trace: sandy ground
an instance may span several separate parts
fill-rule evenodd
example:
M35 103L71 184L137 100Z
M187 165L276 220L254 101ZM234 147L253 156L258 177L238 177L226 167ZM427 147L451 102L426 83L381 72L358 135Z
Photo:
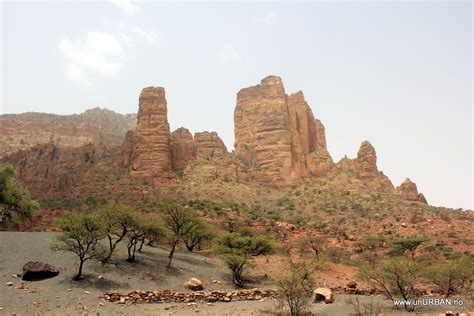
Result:
M196 277L203 281L206 291L215 290L235 290L229 279L229 272L215 260L204 255L177 251L171 270L166 268L166 250L157 248L144 247L143 254L138 254L136 263L127 263L123 244L110 265L105 265L92 261L86 263L84 269L84 279L78 282L72 280L77 268L77 262L72 254L60 252L52 252L49 248L50 243L55 240L55 233L34 233L0 232L0 315L114 315L118 314L127 315L252 315L271 314L277 310L278 304L273 298L263 302L249 301L210 304L200 303L193 305L182 303L158 304L140 304L129 306L119 305L104 301L101 297L104 291L109 290L128 292L138 289L143 290L158 290L171 289L177 291L187 291L182 285L188 277ZM42 281L26 282L27 288L18 290L22 280L12 276L22 272L22 265L28 261L43 261L60 267L60 276ZM317 315L351 315L352 307L346 302L348 295L338 295L334 304L311 304L310 311ZM386 315L402 315L399 311L393 310L392 303L377 295L375 301L382 304ZM447 310L462 311L462 308L436 308L424 309L422 315L435 315ZM262 288L272 287L271 284L257 284ZM362 302L367 302L371 298L360 296ZM6 282L13 282L14 286L6 286ZM212 283L216 279L221 283Z

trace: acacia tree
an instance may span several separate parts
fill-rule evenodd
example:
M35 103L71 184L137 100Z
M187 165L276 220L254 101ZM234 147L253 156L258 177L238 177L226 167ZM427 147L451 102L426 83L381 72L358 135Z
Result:
M419 249L421 245L428 241L428 238L422 237L413 236L411 237L403 238L396 240L391 243L391 247L388 254L397 256L402 255L408 252L413 262L415 259L415 254L418 248Z
M244 278L244 270L249 261L252 256L257 256L271 253L274 248L274 242L266 236L244 236L237 233L226 233L216 238L214 248L216 253L220 254L222 259L224 260L232 272L233 283L239 287L243 287L245 281Z
M302 247L304 248L309 247L313 252L317 260L319 260L322 253L325 249L327 245L327 241L324 237L320 236L312 236L306 235L302 241Z
M80 280L84 263L88 260L93 259L101 260L106 253L106 249L100 244L100 240L104 238L106 234L106 231L102 221L96 215L81 213L74 213L60 217L57 221L58 226L62 229L62 234L57 237L58 242L51 245L51 249L55 251L65 251L75 253L79 260L79 267L77 275L72 279L76 280Z
M0 225L4 225L10 223L17 224L20 220L31 217L33 213L39 206L38 202L30 198L30 194L28 190L17 182L14 178L15 171L13 166L9 163L5 163L0 170Z
M416 305L410 305L406 302L416 300L421 296L421 292L416 287L416 286L422 275L422 270L420 264L405 257L396 257L382 262L375 268L362 268L360 272L360 277L364 280L369 282L376 288L384 293L386 297L393 301L401 299L405 302L404 307L406 311L413 311Z
M105 263L111 258L117 246L125 237L136 223L139 215L138 211L134 208L128 205L118 203L105 206L99 211L99 215L105 226L106 230L109 248L107 255L103 258L102 262Z
M164 207L163 214L165 226L167 227L172 234L171 248L170 252L168 256L169 260L168 264L168 268L171 267L172 259L175 251L178 244L184 237L190 226L194 223L196 216L189 210L181 207L177 205L169 205Z
M365 236L358 244L358 246L362 252L362 253L369 264L370 266L374 267L379 259L378 252L383 246L385 242L385 238L382 236Z
M153 214L138 214L135 219L129 231L128 236L129 240L127 244L128 256L127 261L131 262L135 262L135 256L138 245L139 252L141 252L141 249L146 239L150 238L154 240L158 239L159 237L163 235L163 230L158 216Z
M188 251L193 252L195 247L199 247L204 243L211 240L214 237L209 227L201 220L196 218L186 226L185 232L183 236L183 240Z

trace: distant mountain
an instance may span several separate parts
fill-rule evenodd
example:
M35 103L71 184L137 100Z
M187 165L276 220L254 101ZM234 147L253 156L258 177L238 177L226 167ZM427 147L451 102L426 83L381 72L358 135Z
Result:
M108 110L97 107L80 114L64 115L30 112L19 114L10 114L0 115L0 157L13 152L31 147L38 144L53 143L57 146L62 147L79 147L89 143L98 144L102 143L107 146L112 146L121 145L126 132L130 129L134 129L136 124L136 114L121 114Z

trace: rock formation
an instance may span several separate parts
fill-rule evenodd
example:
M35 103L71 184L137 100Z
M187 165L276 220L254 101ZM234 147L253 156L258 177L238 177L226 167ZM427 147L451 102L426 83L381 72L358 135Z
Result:
M274 76L268 76L262 80L259 85L240 90L237 96L237 103L234 115L235 133L235 154L242 159L252 159L242 162L247 165L257 164L271 180L279 184L290 184L314 172L319 173L332 167L332 160L327 152L324 132L324 128L320 122L315 120L311 110L305 100L302 92L297 92L287 97L281 78ZM313 157L309 158L309 154L320 151ZM314 166L320 162L324 167Z
M76 148L63 147L52 142L9 154L1 161L12 161L17 171L17 176L31 191L34 196L48 197L81 196L92 197L103 194L110 196L121 195L125 187L131 198L150 198L165 187L182 184L197 187L211 183L209 182L264 186L284 186L303 183L346 194L370 194L374 193L395 194L406 200L426 203L424 196L418 192L415 184L408 180L395 190L391 182L377 167L377 156L374 147L367 141L362 142L355 159L345 157L335 165L327 149L324 125L314 116L301 91L287 96L281 78L269 75L258 85L242 89L237 93L237 102L234 114L235 124L235 149L231 154L216 132L198 132L193 135L185 128L180 128L171 133L167 116L167 104L164 87L145 87L140 94L136 128L126 133L121 148L89 143Z
M376 163L377 161L376 153L374 147L366 140L362 142L362 143L358 151L357 156L357 160L359 167L360 175L363 177L372 177L376 175L378 171Z
M407 200L410 201L420 202L426 204L428 204L426 199L422 193L419 193L416 184L412 182L409 178L406 178L406 179L400 186L396 188L396 192Z
M0 157L16 151L24 149L40 144L53 143L58 146L63 147L79 147L88 143L98 144L102 143L110 147L120 145L126 132L136 125L136 115L132 114L122 115L106 109L95 108L86 111L82 114L66 115L60 115L40 113L36 113L10 114L0 115Z
M218 158L222 158L228 154L226 146L216 132L201 132L195 133L194 138L194 155L196 159L201 159L212 160Z
M155 178L156 179L168 174L172 169L170 157L170 130L167 117L167 105L164 88L160 87L147 87L142 90L139 99L139 110L137 118L137 126L135 130L131 158L131 174L135 176Z
M174 170L180 174L181 174L190 161L195 160L194 151L194 142L192 134L190 133L188 129L181 127L171 133L170 144L171 155L173 171Z

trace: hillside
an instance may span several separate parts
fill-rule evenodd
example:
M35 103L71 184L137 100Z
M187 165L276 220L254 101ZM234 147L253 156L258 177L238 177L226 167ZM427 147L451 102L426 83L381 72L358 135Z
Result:
M132 114L122 115L106 109L96 108L88 110L81 114L65 115L61 115L31 112L19 114L8 114L0 115L0 157L6 154L31 147L38 144L53 143L58 146L65 147L79 147L83 145L91 143L98 144L102 143L111 146L120 145L127 130L133 128L136 123L136 116Z

